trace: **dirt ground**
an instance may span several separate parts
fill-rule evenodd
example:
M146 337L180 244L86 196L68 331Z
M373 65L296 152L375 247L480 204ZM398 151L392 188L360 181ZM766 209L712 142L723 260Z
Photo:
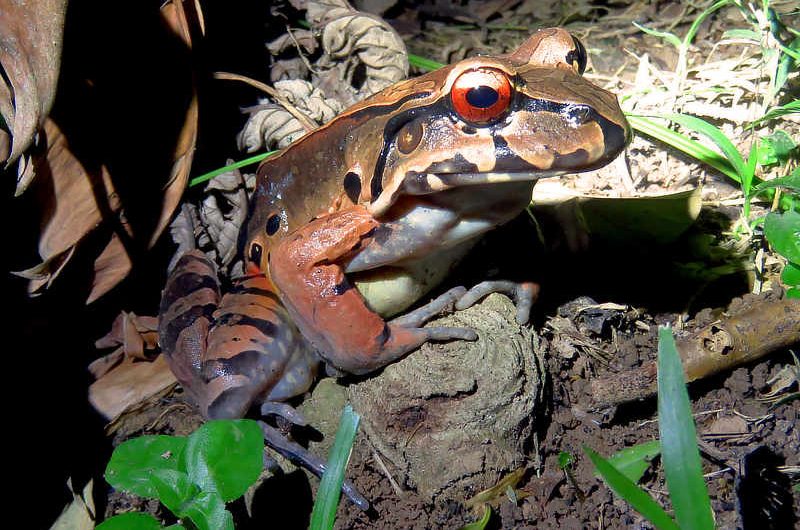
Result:
M489 278L536 280L542 289L530 326L545 367L538 406L522 447L528 452L515 464L526 471L513 499L503 496L492 501L493 514L488 528L520 529L529 528L652 528L597 477L582 447L589 447L605 455L658 437L655 397L597 411L591 405L591 381L635 368L656 358L657 326L670 324L680 335L712 322L725 310L738 311L764 300L780 299L783 291L776 282L774 259L756 275L750 265L763 244L756 239L733 236L732 227L741 214L741 194L725 178L638 136L627 151L628 174L618 182L618 163L600 173L561 179L563 189L620 197L691 190L701 186L702 210L689 228L664 242L627 234L625 226L612 227L617 233L576 245L575 220L548 206L528 212L486 237L440 290ZM73 353L54 357L39 381L46 396L19 407L24 426L44 408L54 418L25 427L28 437L59 440L46 460L21 443L19 451L31 464L28 489L40 488L46 508L31 517L35 528L49 526L67 497L62 486L68 476L78 485L93 476L99 511L109 515L133 509L149 511L167 522L170 515L156 504L107 490L100 477L113 445L128 437L146 434L188 434L202 422L179 389L125 416L111 439L103 436L103 422L86 406L85 392L90 380L83 367L98 354L86 346L104 333L120 308L155 315L169 245L156 247L154 262L142 265L120 290L88 309L76 304L54 303L53 297L71 298L70 276L43 301L22 301L9 324L25 349ZM612 7L574 3L535 7L536 2L483 2L488 18L475 21L468 2L453 6L394 4L384 14L406 39L411 52L446 63L477 51L500 52L511 48L528 34L512 28L563 25L586 43L591 63L589 79L619 94L625 109L645 114L660 103L638 89L676 67L676 50L630 25L633 20L654 25L673 19L670 30L682 35L697 13L677 2L616 4ZM794 362L788 347L748 365L691 384L689 390L700 442L703 467L718 528L756 528L742 523L742 501L770 504L760 528L800 528L800 495L791 489L797 482L800 463L800 400L773 406L760 399L774 385L769 381ZM467 493L478 493L479 487L466 487L460 497L425 498L376 455L376 443L360 431L346 475L369 499L373 509L365 513L343 500L335 528L458 528L479 518L465 504ZM247 506L241 501L232 506L239 528L307 528L318 480L286 467L284 472L265 480ZM738 47L715 47L724 30L742 23L731 7L703 23L688 57L694 65L732 58L744 53ZM641 485L663 505L670 506L662 469L656 458ZM6 279L13 300L23 300L24 286ZM561 454L570 453L575 460L567 473L558 466ZM698 99L683 109L690 114L714 101ZM744 481L743 466L748 466L761 481ZM650 81L642 80L644 56L652 67ZM576 308L611 303L589 315ZM752 294L755 276L764 280L760 294ZM306 431L299 435L319 442L320 434ZM799 124L783 124L798 139ZM214 157L200 152L201 165ZM341 381L346 387L360 383L353 379ZM329 437L330 429L314 425Z

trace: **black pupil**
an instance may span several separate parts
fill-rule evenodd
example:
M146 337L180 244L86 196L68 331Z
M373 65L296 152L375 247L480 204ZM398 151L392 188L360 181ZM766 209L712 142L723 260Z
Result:
M497 102L499 96L496 90L486 85L472 88L467 92L466 97L467 100L470 105L477 108L489 108Z
M280 227L281 220L279 215L275 214L268 218L266 225L266 231L269 236L275 234Z

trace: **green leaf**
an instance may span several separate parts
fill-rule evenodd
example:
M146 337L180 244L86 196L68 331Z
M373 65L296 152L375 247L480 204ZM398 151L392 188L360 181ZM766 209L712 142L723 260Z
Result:
M170 470L155 470L150 480L157 490L159 500L165 506L177 517L184 517L188 514L185 511L184 506L192 500L200 491L199 487L190 480L188 475L182 471Z
M488 504L484 504L484 510L481 518L477 521L467 524L460 528L460 530L484 530L488 524L491 518L492 513L492 509Z
M673 33L656 30L646 27L634 21L632 24L645 33L649 35L661 38L665 40L677 48L680 48L681 44L681 40L675 35Z
M624 499L638 512L653 524L658 530L680 530L678 526L669 516L658 503L653 500L650 496L622 474L612 465L589 447L584 446L583 448L607 485L618 495Z
M563 470L572 465L575 461L574 456L568 452L561 451L558 456L558 462L559 468Z
M760 118L755 120L748 125L748 128L752 128L756 125L764 121L768 121L782 116L800 112L800 100L794 100L786 104L771 108L766 114ZM800 42L799 38L797 42Z
M792 211L787 211L782 213L776 212L770 212L766 217L764 225L764 232L767 239L775 251L787 258L790 261L794 263L800 263L800 212Z
M796 286L800 286L800 265L792 262L788 262L784 268L781 275L781 280L785 285L794 287Z
M778 130L769 135L761 138L759 145L757 157L760 165L765 166L779 164L786 164L791 157L793 152L797 146L790 136L784 130Z
M738 150L727 136L719 129L713 125L697 117L683 114L672 113L662 116L698 133L705 135L715 143L720 149L728 161L729 161L740 178L748 172L744 161Z
M688 46L693 40L703 21L709 16L721 8L729 4L732 0L719 0L711 5L696 16L683 40L683 46L688 48Z
M188 437L186 449L184 455L185 467L190 479L204 491L217 491L225 502L230 501L241 496L258 478L263 468L263 433L255 420L241 420L214 420L206 423Z
M753 30L743 29L731 29L723 32L722 39L737 39L753 41L760 44L761 34Z
M662 459L667 484L677 523L682 530L702 530L714 528L714 521L706 486L703 478L700 457L697 445L695 428L686 387L683 368L670 327L660 327L659 332L658 361L657 381L658 385L658 412Z
M181 457L186 445L186 438L161 435L154 436L143 436L125 441L115 449L107 466L105 476L108 483L113 487L131 492L142 497L157 498L157 491L150 479L154 470L180 470Z
M659 440L652 440L652 441L625 448L613 454L607 459L609 463L629 480L636 484L641 479L645 472L650 467L650 463L660 452L660 444Z
M160 522L149 514L137 512L132 512L113 516L94 528L97 530L164 530Z
M761 182L761 183L754 187L754 191L759 192L768 189L781 187L800 193L800 165L790 174L783 177Z
M728 160L715 151L694 140L644 116L630 114L626 114L629 124L638 132L652 137L671 146L704 163L716 169L737 182L740 182L740 177Z
M350 457L360 418L350 405L346 405L343 410L333 446L331 449L326 469L321 480L313 508L309 530L325 530L333 528L336 512L340 497L346 467Z
M226 509L224 500L217 492L209 491L204 491L195 497L184 507L185 517L189 518L199 530L235 530L232 514Z
M800 288L791 288L786 290L786 298L791 299L800 299Z

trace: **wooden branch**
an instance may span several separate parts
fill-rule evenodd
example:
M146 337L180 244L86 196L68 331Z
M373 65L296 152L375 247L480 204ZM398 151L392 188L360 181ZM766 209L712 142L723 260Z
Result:
M800 343L800 299L785 299L776 301L765 301L754 305L745 311L710 324L687 337L675 340L683 363L687 382L691 382L760 358L772 352ZM656 361L650 361L637 368L616 374L593 379L590 384L594 408L604 408L653 396L657 393L656 376L657 369Z

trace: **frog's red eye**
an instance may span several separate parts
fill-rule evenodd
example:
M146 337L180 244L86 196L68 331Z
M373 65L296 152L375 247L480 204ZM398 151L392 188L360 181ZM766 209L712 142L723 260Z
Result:
M510 104L512 92L511 82L506 74L499 70L486 68L463 72L455 81L451 90L451 100L453 108L458 115L466 121L474 124L483 125L493 122L506 112Z

